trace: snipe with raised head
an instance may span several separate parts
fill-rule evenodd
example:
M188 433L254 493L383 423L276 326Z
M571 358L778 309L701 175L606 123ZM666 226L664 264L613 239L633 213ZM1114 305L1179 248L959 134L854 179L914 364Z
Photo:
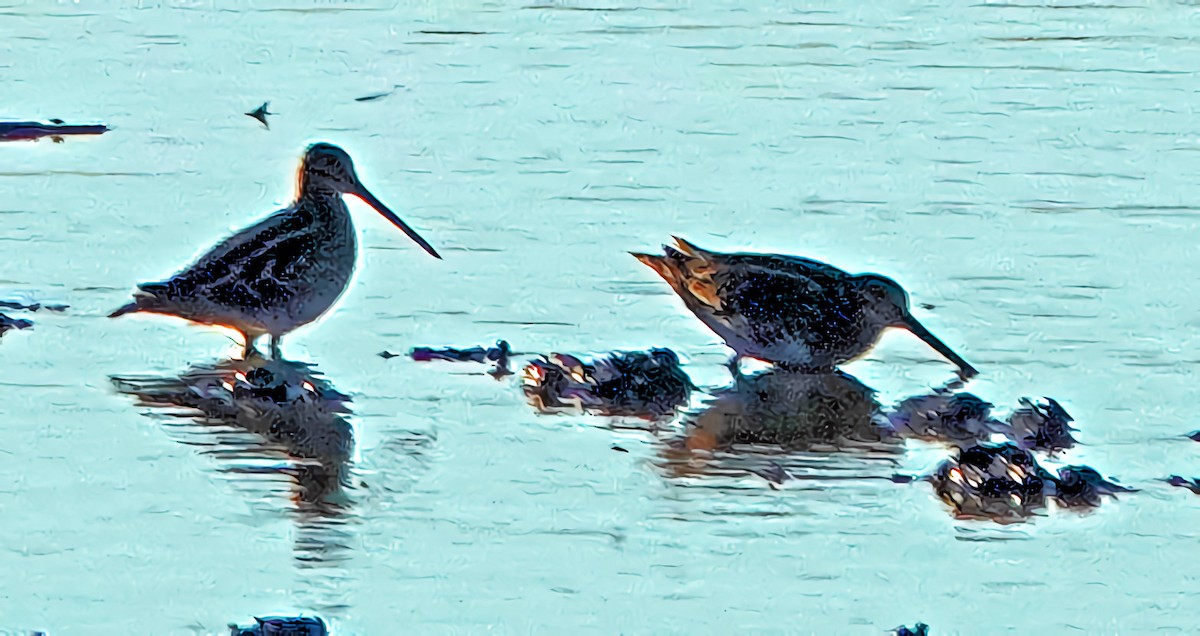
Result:
M760 359L785 369L824 373L869 351L887 327L907 329L959 368L959 376L966 380L978 372L910 315L907 293L894 280L875 274L853 275L816 260L784 255L748 253L725 254L705 250L676 237L677 248L664 245L665 255L632 254L663 277L694 314L741 357Z
M343 149L328 143L316 143L306 149L299 172L299 191L294 204L222 241L192 265L165 281L138 285L133 301L114 311L110 317L139 312L173 315L198 323L230 327L244 335L246 354L252 351L255 338L269 334L272 354L277 356L281 336L322 316L344 292L354 271L357 252L355 230L342 195L352 195L361 199L436 258L441 258L430 245L366 189L358 179L351 158Z

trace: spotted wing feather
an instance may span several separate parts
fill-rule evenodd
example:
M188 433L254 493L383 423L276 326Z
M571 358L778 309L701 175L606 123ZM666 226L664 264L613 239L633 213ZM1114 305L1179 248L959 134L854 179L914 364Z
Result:
M165 281L138 285L142 294L152 297L151 303L170 306L198 298L217 305L248 310L274 306L287 301L294 292L287 283L302 275L316 261L311 257L320 240L321 226L314 224L311 211L288 209L275 214L223 241L187 268Z
M765 347L782 342L804 342L811 349L835 351L845 349L860 331L864 316L860 298L853 288L849 275L821 263L752 254L727 255L714 276L718 295L724 306L719 313L755 342Z

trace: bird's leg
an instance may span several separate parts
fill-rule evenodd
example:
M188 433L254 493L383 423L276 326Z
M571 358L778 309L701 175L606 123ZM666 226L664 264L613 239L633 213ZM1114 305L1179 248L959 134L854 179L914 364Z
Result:
M243 333L244 344L243 351L243 360L249 360L256 352L254 345L255 338L249 334Z
M731 356L726 365L732 377L735 382L741 378L740 361L740 355L735 353Z
M272 334L270 337L270 352L271 358L276 360L280 358L280 354L281 336Z

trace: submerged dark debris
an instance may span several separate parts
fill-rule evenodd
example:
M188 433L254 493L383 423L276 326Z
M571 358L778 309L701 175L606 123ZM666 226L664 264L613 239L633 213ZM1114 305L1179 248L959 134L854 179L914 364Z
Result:
M26 319L17 319L11 318L4 314L0 313L0 337L9 331L14 330L27 329L33 327L33 322Z
M1010 426L992 417L991 412L993 405L970 393L941 392L930 395L909 398L901 402L888 417L896 431L903 436L932 441L972 444L979 441L988 441L993 434L1010 435Z
M997 444L981 444L955 451L955 455L941 463L927 479L941 499L953 508L957 516L965 518L985 518L1003 522L1019 521L1038 514L1045 509L1047 498L1052 499L1059 507L1079 509L1093 508L1100 505L1104 496L1114 497L1119 493L1133 490L1105 479L1095 470L1086 466L1066 466L1054 474L1042 467L1031 452L1011 442Z
M263 618L255 617L256 625L249 627L240 627L235 624L229 624L231 636L328 636L329 632L323 620L318 617L271 617Z
M531 404L543 411L579 410L603 415L643 417L649 419L657 419L673 415L687 402L694 385L683 370L677 355L669 349L656 348L648 351L613 352L586 362L572 355L555 353L532 360L522 371L522 388Z
M1168 484L1173 486L1185 488L1196 494L1200 494L1200 479L1188 479L1177 475L1173 475L1163 481Z
M942 462L928 478L938 496L955 510L956 516L968 518L988 518L999 521L1022 520L1045 508L1043 475L1031 453L1011 443L997 445L978 445L956 451L956 455Z
M1034 403L1030 398L1021 398L1020 402L1022 406L1010 415L1009 422L1011 429L1010 437L1022 447L1055 452L1074 447L1077 443L1071 433L1077 430L1070 426L1073 419L1058 402L1051 398L1045 398L1043 403Z
M487 363L494 363L494 368L488 373L497 378L513 374L509 369L509 360L512 353L508 342L504 340L499 340L494 347L486 348L479 346L466 349L418 347L414 348L410 354L413 360L421 362L432 361L441 361ZM398 355L385 351L379 356L389 359Z
M1077 443L1071 433L1077 430L1070 426L1073 419L1058 402L1050 398L1044 398L1044 402L1036 403L1028 398L1020 398L1021 406L1010 414L1007 423L992 416L993 405L970 393L941 391L930 395L910 398L901 402L888 416L897 433L903 436L930 441L940 441L966 447L977 442L989 441L995 436L1003 436L1025 449L1057 452L1074 447Z
M37 312L42 310L54 312L64 312L69 306L57 304L26 303L18 301L0 300L0 309L30 312ZM12 318L0 312L0 337L9 331L28 329L34 325L33 321L26 319Z
M716 390L699 411L683 413L682 436L663 439L665 464L676 476L753 474L776 486L796 479L887 479L895 483L927 480L958 517L1017 522L1042 513L1050 502L1063 509L1093 509L1105 498L1132 491L1086 466L1066 466L1053 473L1040 465L1033 451L1055 453L1075 446L1073 419L1056 400L1023 398L1005 421L993 416L993 405L974 394L943 389L903 400L889 413L876 400L875 391L844 372L808 373L775 369L751 375L735 374L732 385ZM666 348L605 354L588 361L560 352L533 359L521 373L522 388L529 402L544 412L578 411L607 416L634 416L656 421L674 418L689 401L694 387L674 352ZM904 438L949 443L955 453L926 477L868 474L798 478L783 465L760 455L783 457L788 453L860 452L872 459L889 461L904 450ZM495 347L463 349L416 348L411 355L415 360L492 361L503 369L511 352L504 340Z
M45 122L31 121L16 121L0 122L0 141L36 141L47 136L56 143L64 142L63 136L88 135L100 135L110 130L107 126L99 124L89 124L85 125L67 124L62 119L51 119Z
M35 312L42 310L61 313L70 307L64 304L51 304L33 303L27 304L15 301L8 301L0 300L0 309L8 309Z
M1047 488L1046 495L1054 499L1059 506L1066 508L1091 508L1100 506L1104 496L1115 497L1117 493L1132 492L1134 490L1106 480L1097 470L1087 466L1068 466L1058 469L1057 478L1051 478L1046 481Z

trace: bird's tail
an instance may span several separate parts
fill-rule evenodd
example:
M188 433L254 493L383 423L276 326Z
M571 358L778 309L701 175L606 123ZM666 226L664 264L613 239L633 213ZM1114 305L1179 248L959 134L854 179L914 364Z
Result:
M663 245L665 256L636 253L631 254L657 273L686 301L693 301L707 306L713 310L720 310L722 306L718 293L718 285L713 276L715 270L712 263L707 257L708 253L681 239L675 238L681 249Z
M166 292L166 285L159 283L147 283L138 285L138 290L134 293L132 301L110 313L108 317L113 318L127 314L142 311L152 311L155 307L159 305L159 298L156 292Z
M632 255L645 265L651 268L665 280L674 286L679 277L679 273L671 260L664 256L643 253L631 252Z
M704 258L711 253L680 237L672 235L673 238L678 248L683 254L699 258Z

